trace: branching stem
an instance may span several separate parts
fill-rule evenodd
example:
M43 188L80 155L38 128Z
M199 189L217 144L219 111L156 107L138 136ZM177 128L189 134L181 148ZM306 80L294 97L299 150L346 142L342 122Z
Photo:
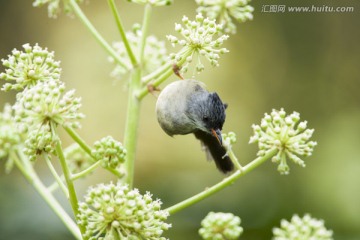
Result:
M170 214L173 214L194 204L212 195L228 186L230 186L233 182L246 174L263 163L267 160L271 158L276 154L278 150L277 149L273 149L271 150L270 150L263 156L255 159L242 168L242 171L238 170L236 172L222 180L222 181L191 197L185 200L166 209Z

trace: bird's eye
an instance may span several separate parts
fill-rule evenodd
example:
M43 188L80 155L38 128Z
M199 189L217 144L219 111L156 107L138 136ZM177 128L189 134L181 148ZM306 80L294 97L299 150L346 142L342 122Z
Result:
M209 121L209 117L208 116L204 116L203 119L204 122L208 122Z

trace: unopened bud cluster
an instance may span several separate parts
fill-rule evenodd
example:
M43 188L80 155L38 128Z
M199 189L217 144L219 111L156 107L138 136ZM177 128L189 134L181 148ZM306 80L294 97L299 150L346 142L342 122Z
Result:
M230 147L234 144L235 144L237 140L236 135L234 132L227 132L229 133L224 133L222 134L223 144L226 146L230 146Z
M203 240L234 240L239 238L243 231L243 228L240 226L241 220L238 216L236 216L231 213L224 213L220 212L216 213L215 212L211 212L202 220L201 225L202 226L199 230L199 233Z
M94 143L94 150L92 150L92 154L94 158L98 161L101 161L102 167L107 168L107 167L115 169L116 168L122 163L125 161L126 154L126 150L121 143L117 141L110 136L105 137L101 139L101 140Z
M177 53L170 54L170 57L176 65L182 66L181 72L186 72L188 69L188 65L192 62L194 58L198 61L196 65L196 71L199 72L203 71L205 66L200 60L200 56L202 56L210 62L212 66L217 66L219 65L218 61L221 54L228 52L227 48L221 48L225 40L228 40L228 35L222 35L221 33L222 26L217 24L215 20L211 20L208 18L204 18L200 12L196 17L194 21L190 21L185 15L182 19L182 24L175 23L175 30L182 35L183 39L180 39L172 35L167 35L167 39L171 42L174 47L177 43L183 48ZM219 37L218 34L221 34Z
M196 0L196 2L199 6L196 11L203 13L211 19L217 19L219 23L223 25L223 30L225 33L229 33L236 34L236 25L233 23L232 18L239 22L244 22L248 20L252 20L253 16L252 12L255 11L253 7L249 5L250 0Z
M35 85L38 81L59 80L60 74L61 73L60 62L54 60L54 52L49 52L46 48L44 49L37 44L33 47L28 44L23 44L24 51L20 51L16 49L12 50L12 55L8 55L8 59L2 59L2 65L6 68L4 73L0 73L0 79L12 82L3 85L2 90L6 91L14 89L15 90L20 90L26 88L27 86L31 86Z
M167 211L161 210L161 204L160 200L153 200L151 194L147 192L145 195L141 195L137 189L131 189L126 185L109 183L111 184L101 184L89 189L88 193L85 197L85 202L79 203L79 208L78 223L86 229L85 236L89 240L102 239L153 239L166 240L161 236L165 230L168 230L172 225L164 222L169 215Z
M308 214L305 214L303 218L301 218L297 215L293 216L290 222L286 220L281 220L281 224L280 228L273 228L273 240L304 240L302 239L311 240L332 240L333 231L327 230L324 225L324 221L313 218Z
M275 149L279 150L277 153L272 159L272 161L279 164L278 171L282 174L289 174L289 167L286 160L289 159L300 166L305 167L305 162L299 157L304 156L304 157L312 155L314 147L318 144L314 141L309 141L315 129L307 129L307 121L300 122L300 113L294 112L288 116L282 108L280 111L276 110L272 110L271 114L266 114L262 120L260 125L253 125L254 134L250 139L250 143L258 143L259 149L258 156L263 156L268 152Z

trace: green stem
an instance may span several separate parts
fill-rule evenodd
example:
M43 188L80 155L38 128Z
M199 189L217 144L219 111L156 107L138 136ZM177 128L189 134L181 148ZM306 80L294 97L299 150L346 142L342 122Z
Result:
M151 81L156 78L160 75L162 74L169 69L172 69L172 66L170 62L168 62L166 63L153 72L142 78L142 83L145 84L149 83Z
M67 186L69 194L69 199L75 218L76 219L78 215L79 211L78 201L73 181L71 179L71 174L67 164L65 158L62 148L60 139L57 139L55 148L58 158L60 162ZM56 129L55 124L51 124L51 129L53 137L54 138L58 138L58 136L56 132ZM80 228L81 233L84 234L85 232L85 227L83 226L79 226Z
M161 75L155 80L150 84L155 87L159 86L159 85L170 77L173 73L173 69L171 68L169 69L168 69ZM136 97L141 100L143 98L149 93L149 88L146 86L141 89L141 90L136 93Z
M231 160L238 170L243 171L243 168L239 162L236 156L232 150L232 149L231 145L226 145L224 144L225 147L227 151L227 153Z
M225 188L225 187L230 186L233 182L260 165L270 158L274 156L278 151L277 149L272 149L274 150L270 150L263 156L255 159L242 168L242 171L239 170L224 179L220 182L205 190L185 200L166 209L170 214L173 214L198 202L204 199Z
M26 169L22 163L28 160L23 158L22 162L15 152L11 153L11 157L14 161L16 165L22 173L29 183L31 183L36 190L40 195L47 203L51 208L73 235L77 240L82 240L81 234L78 227L62 207L42 182L32 167L30 163L28 163Z
M96 29L91 23L82 11L75 0L69 0L69 2L76 15L91 33L95 38L99 44L103 47L108 54L115 59L118 64L127 69L128 69L132 68L126 64L113 49L99 33Z
M173 71L173 67L171 66L168 68L164 68L164 72L159 76L154 81L150 83L153 87L157 87L158 86L166 80L174 73ZM149 89L148 86L146 86L144 87L136 93L136 97L141 100L143 98L149 93ZM190 53L186 53L188 54L186 55L177 63L178 67L181 67L185 62L188 55L190 55Z
M141 65L142 67L144 63L144 53L148 31L150 21L151 13L152 8L150 4L147 4L145 7L144 11L144 15L141 32L141 39L139 49L139 57ZM139 82L141 80L140 78Z
M92 156L91 152L91 148L89 146L80 136L73 128L67 126L63 126L63 127L65 130L74 141L79 144L79 145L88 155Z
M126 172L125 181L131 188L133 185L134 171L134 167L136 155L136 146L138 134L138 129L140 113L140 99L136 98L134 93L140 86L140 81L141 73L140 68L136 68L132 74L132 79L130 83L127 112L127 115L124 138L124 145L127 152L126 158L125 165Z
M48 155L45 153L43 155L45 159L50 171L54 177L56 181L64 193L67 198L69 198L69 193L61 178L57 173L53 165L52 164L50 159Z
M142 38L140 43L139 56L139 61L140 65L136 67L132 73L132 77L129 86L129 95L128 99L127 116L125 130L124 143L127 154L125 164L126 174L125 181L132 189L134 178L134 168L136 156L136 147L138 135L138 128L139 124L140 112L141 101L136 97L136 93L141 87L141 67L139 67L143 65L144 48L145 49L147 33L151 14L151 5L146 5L145 9L143 22L142 27Z
M74 174L72 174L71 178L72 180L76 180L84 176L85 176L90 173L98 167L101 163L101 161L98 161L96 162L86 169L78 173Z
M50 192L54 192L59 186L58 182L56 181L55 180L52 184L47 187L48 191Z
M115 18L116 23L123 42L129 57L131 62L133 66L137 66L138 64L138 63L130 45L126 36L126 34L119 14L115 4L114 0L108 0L108 3L113 14Z

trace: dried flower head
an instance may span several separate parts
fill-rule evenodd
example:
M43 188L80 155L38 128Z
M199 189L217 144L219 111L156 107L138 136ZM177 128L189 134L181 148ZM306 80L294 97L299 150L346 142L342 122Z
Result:
M143 70L143 74L148 74L154 71L161 66L167 62L168 57L164 41L159 41L155 36L151 35L146 38L146 42L144 52L146 53L144 56L142 68ZM132 70L131 63L129 59L127 51L123 42L114 42L113 46L115 50L124 63L125 66L117 65L111 73L111 76L119 79L130 72ZM138 24L135 24L132 31L126 33L127 38L132 49L135 50L135 55L137 50L139 50L139 45L141 41L141 37L142 33ZM116 63L112 57L108 57L110 62Z
M33 2L33 6L36 7L41 7L46 4L48 4L48 14L49 18L57 18L57 17L60 13L63 7L65 13L69 15L72 14L73 11L69 0L36 0ZM75 0L76 2L80 3L84 0ZM61 1L63 6L61 8Z
M134 3L143 4L149 4L155 6L164 6L169 5L173 3L173 0L127 0Z
M324 221L313 218L308 214L305 214L303 218L301 218L295 214L289 223L287 220L281 220L281 228L273 228L273 240L305 240L303 239L310 240L332 240L333 231L327 230L324 225Z
M222 26L217 24L215 20L211 20L208 18L204 18L202 14L198 13L194 21L190 21L185 15L182 20L184 26L180 24L175 23L175 30L182 35L183 39L180 39L172 35L167 35L167 39L171 42L174 47L178 43L182 48L178 53L169 54L175 65L182 66L181 73L187 72L189 63L191 63L194 57L197 56L196 72L200 72L204 70L204 64L200 61L200 56L205 57L210 62L212 66L219 66L218 62L220 55L229 51L225 48L220 48L224 41L228 39L228 35L221 35L216 38L217 34L221 34Z
M199 230L199 233L202 238L206 240L231 240L238 239L244 229L240 226L241 220L238 216L235 216L231 213L224 213L220 212L216 213L215 212L211 212L202 220L201 225L202 226Z
M0 159L7 159L6 164L6 172L10 172L12 168L13 164L11 157L9 157L10 152L20 143L23 141L23 137L18 131L14 122L13 116L13 112L12 108L9 104L5 104L3 112L0 112Z
M287 116L285 111L282 109L279 111L273 109L270 115L266 113L260 125L253 125L254 134L250 139L250 143L258 142L259 149L258 156L264 156L269 150L277 149L278 153L272 158L272 162L279 163L278 170L281 174L289 174L289 167L287 163L287 158L291 160L295 163L305 168L305 163L299 156L309 156L312 154L314 147L318 144L314 141L309 141L315 129L307 129L307 121L305 121L298 123L300 119L300 113L294 112Z
M2 63L5 68L5 73L0 73L0 79L3 79L7 81L11 81L14 83L7 83L3 85L2 90L6 91L14 89L15 90L20 90L25 88L28 86L34 86L39 81L59 80L60 74L61 73L60 62L54 60L54 52L49 52L47 48L43 49L37 44L31 48L30 44L23 44L24 52L16 49L12 50L12 55L8 55L8 59L2 59Z
M122 163L125 161L126 154L126 150L121 143L117 141L110 136L108 136L103 138L99 141L94 142L94 149L92 150L92 154L94 158L98 161L101 161L102 167L107 168L111 168L115 169L116 168Z
M222 24L225 33L229 33L236 34L236 26L231 19L233 18L239 22L244 22L248 20L252 20L253 18L252 12L255 10L252 6L248 5L251 0L195 0L199 6L196 11L203 13L211 19L217 19L220 24Z
M145 195L141 195L137 189L132 190L126 185L109 183L111 184L100 184L95 187L90 188L85 198L85 202L79 203L79 208L78 223L86 229L85 235L89 240L102 239L153 239L166 240L161 236L164 230L170 229L171 225L164 222L169 215L167 211L161 210L161 204L160 200L153 200L151 195L148 191Z

